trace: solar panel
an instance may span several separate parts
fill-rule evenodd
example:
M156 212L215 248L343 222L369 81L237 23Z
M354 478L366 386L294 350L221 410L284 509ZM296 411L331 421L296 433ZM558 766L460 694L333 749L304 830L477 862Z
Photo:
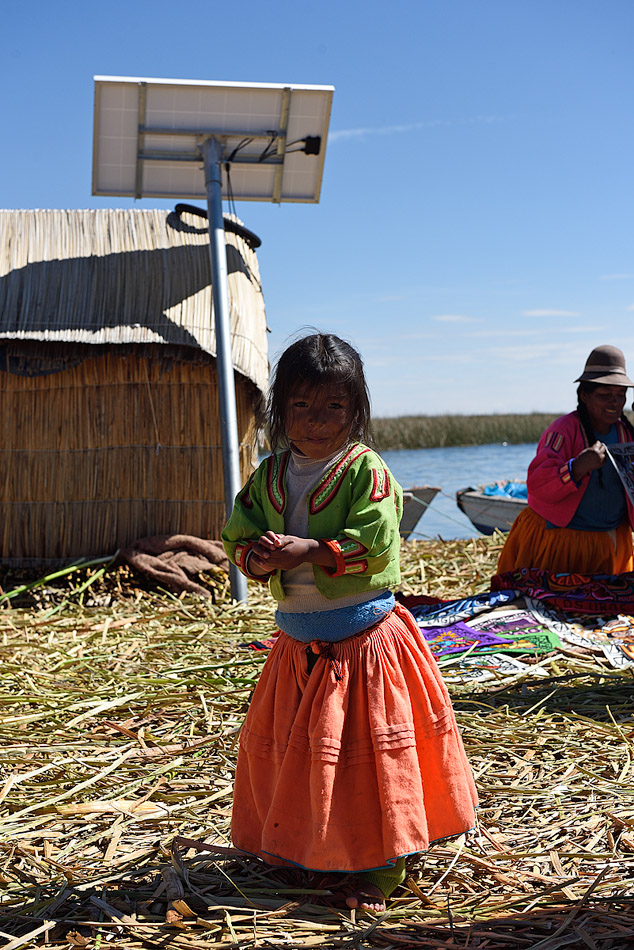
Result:
M201 140L211 135L223 145L222 197L243 200L314 203L319 200L333 91L331 86L201 81L95 76L93 195L168 198L204 198L207 194L200 150ZM230 181L224 166L229 163Z

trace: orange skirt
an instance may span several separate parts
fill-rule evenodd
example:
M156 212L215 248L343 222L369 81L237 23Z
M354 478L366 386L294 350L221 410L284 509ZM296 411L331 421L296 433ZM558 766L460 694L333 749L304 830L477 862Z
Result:
M241 735L234 794L232 836L235 846L274 864L291 864L322 871L358 871L386 866L399 857L426 850L431 841L463 833L474 826L477 795L446 687L422 634L409 612L399 605L380 624L334 645L316 641L310 646L280 634L262 670ZM309 674L306 651L321 653Z
M625 521L614 531L585 531L566 528L547 528L547 521L527 506L514 521L498 560L497 573L532 567L555 573L616 574L634 571L632 531L629 521Z

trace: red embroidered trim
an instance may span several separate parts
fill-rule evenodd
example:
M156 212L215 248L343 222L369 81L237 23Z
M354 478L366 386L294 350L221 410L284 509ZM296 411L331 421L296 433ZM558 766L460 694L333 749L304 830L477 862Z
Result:
M258 581L267 584L270 575L258 575L251 573L246 566L248 555L255 545L254 541L238 543L234 551L234 557L236 565L243 574L250 579Z
M384 469L380 471L373 469L373 489L370 497L372 501L377 502L382 500L389 496L391 490L390 488L388 472Z
M250 495L250 489L255 477L255 471L249 478L238 496L240 502L246 509L253 509L253 502Z
M367 560L356 561L348 562L346 566L346 574L359 574L367 572L368 565Z
M371 450L366 447L356 443L315 489L310 497L309 512L313 515L325 509L333 500L343 482L343 477L352 463L362 455Z
M358 574L365 573L368 567L368 563L366 559L349 560L349 555L342 554L340 547L340 543L335 540L329 540L323 539L335 556L336 566L334 570L323 565L322 568L327 575L332 578L352 574ZM355 546L356 550L349 553L356 555L362 551L365 551L365 547L359 544Z
M367 549L361 542L353 541L355 540L349 538L344 541L338 542L344 558L347 560L356 558L360 555L366 553Z
M253 545L250 541L245 543L238 543L235 548L234 553L234 557L236 565L240 570L244 570L243 566L248 552Z
M280 455L270 455L267 464L267 490L270 501L273 507L278 513L282 513L285 507L286 502L285 479L285 474L290 456L290 449Z
M333 554L335 558L335 566L334 570L327 566L323 566L324 571L331 577L337 577L343 575L346 569L346 563L339 542L333 539L322 539L329 549Z
M571 479L570 471L567 463L559 468L559 472L561 480L563 484L567 484Z

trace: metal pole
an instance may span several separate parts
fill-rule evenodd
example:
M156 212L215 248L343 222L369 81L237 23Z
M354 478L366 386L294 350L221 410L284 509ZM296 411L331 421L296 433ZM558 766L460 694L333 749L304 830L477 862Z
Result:
M229 306L227 280L227 265L224 222L222 210L221 168L222 152L220 143L212 137L202 143L207 194L213 302L215 321L216 352L225 502L227 517L231 514L235 497L241 487L238 429L231 341ZM234 565L230 563L230 584L232 598L237 601L247 602L247 580Z

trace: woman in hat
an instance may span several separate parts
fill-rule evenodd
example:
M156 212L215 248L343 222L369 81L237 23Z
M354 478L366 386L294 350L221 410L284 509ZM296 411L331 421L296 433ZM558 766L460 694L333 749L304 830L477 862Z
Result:
M528 506L513 523L498 561L498 573L531 567L562 573L617 574L634 570L632 535L634 509L624 490L615 467L608 460L606 445L634 441L634 429L623 414L627 388L634 385L626 374L625 359L621 350L608 344L595 348L589 355L577 389L578 406L575 411L559 418L546 429L539 442L536 455L527 470Z

